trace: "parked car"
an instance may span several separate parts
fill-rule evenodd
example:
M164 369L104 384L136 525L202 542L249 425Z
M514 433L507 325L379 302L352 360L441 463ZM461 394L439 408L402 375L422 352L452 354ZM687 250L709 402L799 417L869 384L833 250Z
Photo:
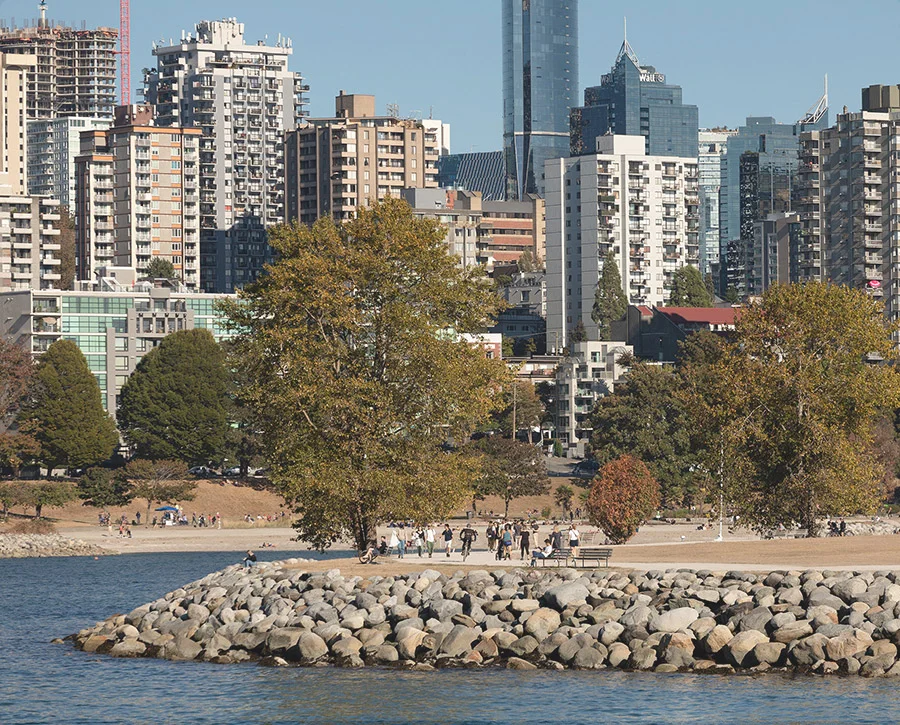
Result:
M188 468L188 472L193 475L198 477L205 478L217 477L218 475L216 472L206 466L196 466L189 469Z
M237 476L241 475L241 470L240 466L234 466L228 468L223 471L223 476Z
M598 462L593 460L583 460L574 466L572 473L574 477L586 479L591 479L595 477L600 467Z

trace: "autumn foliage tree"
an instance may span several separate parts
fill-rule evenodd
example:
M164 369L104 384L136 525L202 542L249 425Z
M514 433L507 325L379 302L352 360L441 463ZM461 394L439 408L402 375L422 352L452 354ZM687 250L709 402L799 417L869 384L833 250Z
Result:
M652 516L660 504L660 492L659 485L646 466L639 460L627 454L607 463L600 471L592 484L586 505L588 515L592 524L599 526L614 544L623 544L635 534L640 525Z
M268 240L279 258L257 282L245 288L228 312L235 332L230 359L244 383L240 393L264 444L272 481L298 514L296 526L301 537L320 550L345 537L364 547L374 536L377 523L391 519L433 520L446 516L469 499L478 473L477 462L463 454L440 450L448 435L464 437L489 416L509 376L502 360L488 359L482 348L461 336L483 330L502 303L477 268L462 269L448 251L445 232L436 220L416 219L406 203L391 199L360 209L356 218L339 226L331 217L321 217L314 226L288 225L270 229Z

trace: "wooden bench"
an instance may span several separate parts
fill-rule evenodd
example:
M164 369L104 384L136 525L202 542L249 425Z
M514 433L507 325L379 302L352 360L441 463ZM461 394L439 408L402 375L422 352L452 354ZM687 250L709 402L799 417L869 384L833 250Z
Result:
M613 552L612 548L579 547L577 556L574 559L576 563L580 560L584 567L586 561L598 561L603 560L607 568L609 565L609 560Z
M543 566L547 562L555 561L558 568L560 566L560 562L567 563L571 555L570 549L558 549L553 551L549 557L536 559L536 562Z

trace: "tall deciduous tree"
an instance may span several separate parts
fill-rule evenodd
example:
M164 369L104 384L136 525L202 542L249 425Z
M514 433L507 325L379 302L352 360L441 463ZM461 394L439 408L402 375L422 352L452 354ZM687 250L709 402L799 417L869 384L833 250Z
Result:
M22 430L34 436L40 446L40 459L50 472L57 467L74 468L95 465L109 458L118 444L118 437L114 423L102 406L100 390L96 379L88 367L85 357L72 341L60 340L53 343L38 361L28 398L23 404L21 414Z
M207 329L177 331L166 336L158 346L143 357L121 391L118 418L125 439L135 447L137 457L152 459L180 459L192 464L205 464L222 456L226 449L229 426L228 372L225 366L225 354Z
M126 465L125 474L130 484L128 495L132 498L139 498L147 501L147 514L144 521L149 524L151 508L154 503L176 504L182 501L191 501L194 497L197 485L195 481L190 480L186 464L179 460L156 460L134 459Z
M503 434L515 438L515 432L539 425L543 419L545 410L543 402L535 390L534 385L527 381L517 380L504 389L500 395L500 407L493 417L496 424ZM516 431L513 431L513 421L515 409L515 425Z
M730 504L743 520L760 529L797 522L815 536L820 517L872 510L878 502L883 471L871 451L875 424L883 411L895 409L900 401L900 378L892 364L870 364L872 353L889 363L897 358L890 336L895 327L885 323L880 303L862 291L839 286L817 284L772 286L763 296L761 303L744 308L737 321L736 347L702 372L707 378L721 381L707 398L706 410L717 410L721 421L728 421L729 442L747 470L726 488ZM694 417L705 412L699 405Z
M490 436L471 442L467 448L481 459L481 473L475 487L477 492L482 496L495 495L503 499L505 504L505 516L508 516L510 502L514 499L529 496L539 496L548 493L550 484L544 460L539 448L532 445L496 436Z
M280 258L259 281L247 288L229 313L237 334L232 362L248 382L241 392L263 434L272 480L296 510L300 536L321 550L346 535L363 547L374 535L377 522L396 518L435 519L445 516L468 499L477 475L477 465L464 455L440 452L440 444L452 433L464 435L491 413L495 394L510 377L501 360L489 360L479 345L460 336L482 330L502 302L484 281L480 269L460 269L446 248L445 233L435 221L415 219L408 205L393 199L360 210L356 219L339 226L329 218L320 219L312 228L296 225L271 229L268 238Z
M685 265L678 269L673 275L672 281L673 285L668 303L672 306L687 307L711 307L714 301L699 270L695 266Z
M627 314L628 302L623 290L622 281L613 251L610 250L605 259L596 290L591 316L592 320L598 325L598 334L600 340L609 340L611 335L610 323L620 320Z
M613 394L599 400L592 414L593 433L591 440L592 453L601 465L627 454L637 457L647 465L656 479L662 483L662 494L665 505L681 505L689 501L698 488L691 443L690 430L684 404L677 394L680 383L675 373L670 369L634 361L624 384L617 385Z
M623 544L634 535L641 524L651 517L660 504L659 485L645 465L639 459L626 455L608 462L599 472L592 485L586 507L590 521L601 528L613 544Z
M33 436L21 432L18 428L16 418L27 395L34 371L31 354L23 347L10 341L0 340L0 462L11 469L14 475L18 475L20 466L27 460L35 457L39 452L39 447Z

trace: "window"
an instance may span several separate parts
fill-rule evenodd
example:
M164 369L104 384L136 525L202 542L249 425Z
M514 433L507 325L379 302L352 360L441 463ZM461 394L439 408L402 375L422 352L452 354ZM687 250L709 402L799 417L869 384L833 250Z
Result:
M115 369L118 371L127 371L129 367L129 356L115 356Z
M128 338L118 337L115 340L115 350L119 352L128 350Z
M181 161L171 161L171 169L174 170L180 170L181 168Z

